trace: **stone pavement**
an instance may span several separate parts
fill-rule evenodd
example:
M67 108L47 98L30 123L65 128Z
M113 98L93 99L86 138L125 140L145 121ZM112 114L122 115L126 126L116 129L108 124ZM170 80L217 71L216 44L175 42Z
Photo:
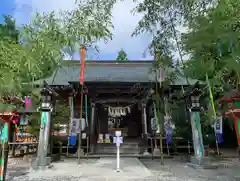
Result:
M88 181L99 180L97 181L117 180L121 181L130 180L148 180L154 177L152 173L136 158L121 158L121 172L115 172L116 166L116 159L112 158L102 158L104 159L91 160L93 159L85 160L81 160L81 164L77 164L77 160L66 160L62 162L54 163L53 168L48 170L42 171L31 171L24 176L16 177L11 180L18 181L40 181L49 180L73 181L77 180Z
M77 159L65 159L65 161L57 162L52 165L55 166L51 169L43 171L39 171L27 170L27 164L20 163L14 167L10 165L8 173L13 173L14 168L17 173L13 174L9 174L9 181L57 181L59 180L64 181L106 181L110 180L123 181L143 181L147 180L154 181L240 181L240 167L235 166L230 168L213 170L196 170L192 168L186 166L186 164L178 161L173 161L172 159L168 159L164 160L164 165L160 165L160 160L142 159L140 160L136 158L121 158L121 172L116 172L116 159L112 158L103 158L97 159L81 160L81 164L77 164ZM22 168L21 172L18 172L21 170L19 168ZM18 168L17 172L16 170Z
M145 159L141 159L142 163L157 177L159 181L240 181L240 172L239 161L237 160L238 162L234 162L235 166L234 166L232 162L228 162L232 164L232 166L231 167L215 169L194 169L190 167L188 167L186 163L172 160L173 159L165 159L164 161L164 165L161 165L159 159L153 160Z

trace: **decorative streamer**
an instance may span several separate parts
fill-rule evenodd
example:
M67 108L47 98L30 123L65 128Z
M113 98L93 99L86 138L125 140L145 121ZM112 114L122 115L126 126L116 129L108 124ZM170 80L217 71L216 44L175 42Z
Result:
M31 104L31 96L24 96L25 100L25 110L28 111L31 106L32 102Z
M208 85L209 91L209 95L211 103L214 116L215 120L217 117L214 101L212 91L211 85L208 77L208 75L206 72L206 81ZM218 155L219 155L219 151L218 144L221 143L222 143L222 141L220 138L218 141L218 137L220 137L216 135L216 131L213 132L215 132L216 146Z
M211 86L208 78L208 74L206 72L206 79L208 86L209 90L209 94L212 107L213 111L214 117L216 117L216 109L215 108L213 96Z

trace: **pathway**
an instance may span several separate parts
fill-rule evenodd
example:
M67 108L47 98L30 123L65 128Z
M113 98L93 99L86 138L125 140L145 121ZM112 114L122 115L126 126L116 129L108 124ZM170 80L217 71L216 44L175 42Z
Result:
M74 159L65 159L65 161L58 162L53 164L54 168L43 171L35 171L31 170L27 172L27 164L19 163L21 164L15 166L10 164L9 171L9 180L12 181L77 181L110 181L114 180L119 181L148 181L146 180L155 181L240 181L240 167L234 166L230 168L213 170L196 170L192 168L187 167L185 163L168 159L164 160L165 165L161 165L159 160L144 159L140 160L136 158L121 158L121 172L115 172L116 164L116 159L112 158L102 158L98 159L81 160L81 164L77 164L77 161ZM18 169L21 167L23 169ZM239 162L235 163L238 164Z

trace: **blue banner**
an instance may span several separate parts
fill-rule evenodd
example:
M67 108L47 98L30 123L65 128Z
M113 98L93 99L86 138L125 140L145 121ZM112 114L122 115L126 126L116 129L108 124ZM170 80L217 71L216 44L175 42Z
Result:
M165 128L165 129L166 143L169 144L173 143L172 142L172 128L168 123Z
M220 145L223 141L223 134L219 133L217 133L217 135L216 133L217 141Z

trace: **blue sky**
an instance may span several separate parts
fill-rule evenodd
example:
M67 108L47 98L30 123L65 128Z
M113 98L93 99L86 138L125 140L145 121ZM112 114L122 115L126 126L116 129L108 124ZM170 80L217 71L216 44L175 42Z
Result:
M106 44L102 42L98 43L100 51L99 55L89 55L88 57L91 59L110 60L114 60L117 55L119 50L122 49L127 53L130 60L149 60L153 58L148 55L145 57L143 57L144 50L145 51L150 40L150 36L139 36L135 38L132 38L131 35L138 22L142 17L139 15L132 15L131 10L136 6L133 2L129 0L122 2L118 2L115 6L113 10L113 21L114 27L113 34L114 36L112 41L110 41ZM46 12L62 10L71 9L75 7L74 0L2 0L0 8L0 14L9 14L13 16L16 20L18 24L23 24L28 23L31 16L37 11L41 13ZM78 58L78 55L76 54L75 58ZM2 20L1 16L0 23Z
M14 11L14 9L15 5L14 0L3 0L1 3L0 10L0 14L2 15L3 14L8 14L13 15ZM2 16L0 16L0 24L3 20L3 17Z

